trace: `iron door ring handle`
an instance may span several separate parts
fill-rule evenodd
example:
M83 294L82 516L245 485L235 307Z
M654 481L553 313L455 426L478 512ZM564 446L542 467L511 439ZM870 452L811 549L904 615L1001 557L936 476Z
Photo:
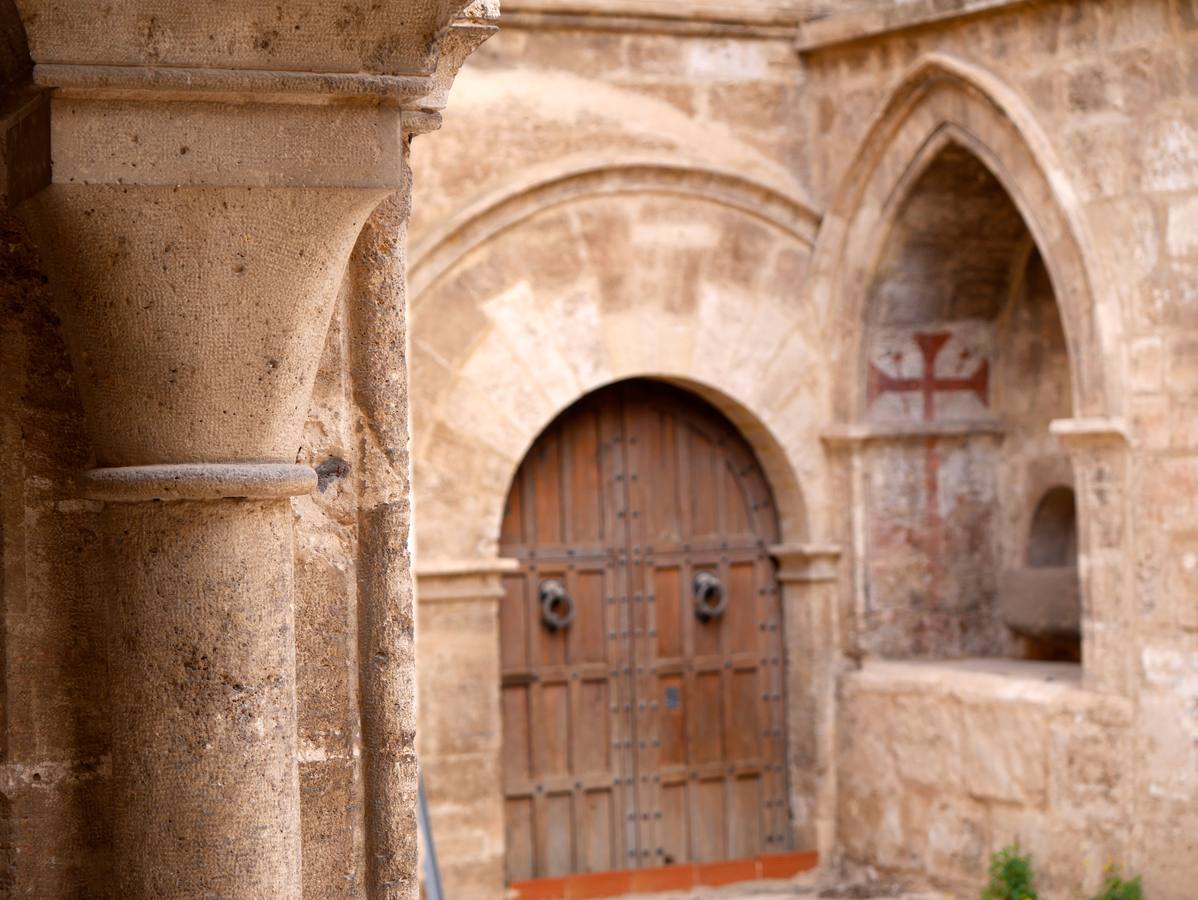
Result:
M539 594L542 623L551 633L567 628L574 620L576 608L573 598L569 595L561 581L554 579L548 579L540 583Z
M717 576L710 572L700 572L695 575L693 585L694 593L695 613L698 620L704 624L722 616L726 610L728 601L725 589Z

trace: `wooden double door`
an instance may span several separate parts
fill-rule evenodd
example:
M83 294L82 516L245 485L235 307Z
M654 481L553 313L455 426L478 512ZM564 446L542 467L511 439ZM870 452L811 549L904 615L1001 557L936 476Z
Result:
M777 517L767 482L750 448L726 419L692 394L655 382L621 382L589 396L559 417L536 442L514 479L503 522L502 554L520 560L520 571L507 577L500 610L507 871L509 882L578 873L741 858L790 850L791 843L785 769L784 678L780 600L768 548L777 538Z

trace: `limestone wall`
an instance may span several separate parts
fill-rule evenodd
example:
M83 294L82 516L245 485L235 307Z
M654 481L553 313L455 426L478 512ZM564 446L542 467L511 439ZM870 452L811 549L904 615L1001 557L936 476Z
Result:
M22 227L11 217L3 218L0 293L4 310L2 376L3 443L10 473L2 492L4 557L3 582L3 739L0 745L0 892L20 896L100 896L109 877L108 829L104 814L109 769L107 699L105 594L99 581L98 504L77 498L75 474L87 465L89 452L80 405L38 257Z
M1082 690L1061 664L916 664L871 662L842 681L839 774L841 789L839 832L846 857L892 877L921 879L924 875L973 894L983 886L991 849L1016 843L1034 856L1038 887L1049 897L1077 897L1080 886L1094 890L1109 863L1124 859L1132 827L1126 812L1134 783L1134 747L1131 734L1132 706L1127 700Z
M411 235L413 455L420 604L420 747L447 886L463 896L499 896L504 881L497 624L499 526L511 479L534 438L557 414L589 391L619 379L644 376L671 379L711 400L748 435L771 478L788 539L805 541L823 504L821 460L800 450L816 444L822 380L810 311L793 302L811 258L815 222L791 166L797 139L776 111L794 104L798 65L785 33L706 26L696 34L575 25L572 19L519 19L527 3L459 78L444 130L414 148L414 164L453 175L418 184ZM826 754L811 720L799 725L803 772L791 779L805 842L815 839L818 785L807 771ZM480 160L472 142L481 135L500 150ZM806 696L822 663L816 660L795 693ZM821 632L795 637L803 659ZM801 607L804 587L787 601Z
M1128 2L1017 4L924 27L881 32L869 38L807 47L803 55L807 80L802 106L811 164L813 197L831 205L852 164L850 149L858 145L889 94L924 54L934 53L975 66L1028 111L1052 154L1045 171L1083 233L1099 328L1115 338L1099 351L1092 327L1081 328L1062 313L1075 368L1074 416L1107 416L1127 423L1132 449L1129 455L1094 445L1073 453L1083 531L1092 544L1082 563L1088 618L1082 647L1087 684L1125 696L1132 702L1131 754L1122 771L1132 779L1121 806L1118 856L1145 874L1150 895L1182 897L1191 892L1198 802L1198 720L1194 717L1193 668L1198 641L1193 612L1198 603L1193 561L1196 469L1194 316L1189 233L1198 173L1195 160L1193 59L1198 13L1190 2ZM1096 394L1077 384L1077 362L1102 359L1107 384ZM879 861L879 850L859 845L849 851L859 859ZM1050 267L1054 235L1037 235ZM1018 184L1018 170L999 173ZM1039 201L1027 193L1023 212Z
M1193 690L1198 629L1194 500L1198 488L1192 262L1196 175L1194 52L1198 11L1189 0L832 4L793 10L804 22L788 35L759 19L633 3L518 3L510 28L470 63L449 117L499 151L481 158L454 128L416 145L437 175L420 185L412 235L414 477L419 555L438 573L493 562L501 507L512 474L539 429L587 390L627 375L662 376L696 388L730 413L765 461L790 538L841 549L839 568L797 602L791 621L811 631L787 636L791 670L792 809L797 831L836 861L973 890L989 852L1016 836L1037 850L1053 897L1090 887L1108 859L1145 873L1150 896L1185 898L1198 856L1198 731ZM964 265L960 285L997 289L991 376L994 430L950 439L987 448L956 468L962 498L985 509L949 556L956 567L945 612L978 609L990 637L971 643L923 638L918 655L1017 654L1009 633L993 617L995 578L1023 561L1036 501L1055 483L1077 490L1083 664L1047 678L1037 664L1001 664L983 672L871 662L870 654L911 655L910 635L871 642L867 569L870 532L893 518L866 514L871 466L879 489L896 490L893 473L922 466L922 457L878 467L870 459L907 452L882 442L862 405L866 295L897 204L931 154L952 138L990 168L1031 237L1013 257L1037 249L1044 263L1018 279L993 256ZM454 697L494 704L495 686L472 686L451 660L478 648L437 624L419 651L437 665L421 671L428 768L440 766ZM470 808L455 798L452 816L494 823L494 801ZM471 622L494 622L489 587L477 587ZM473 751L487 755L502 739L485 726ZM492 879L501 842L491 831L485 855ZM1051 292L1061 323L1056 332L1043 300ZM469 871L469 854L454 846L458 871ZM991 556L979 578L977 546Z

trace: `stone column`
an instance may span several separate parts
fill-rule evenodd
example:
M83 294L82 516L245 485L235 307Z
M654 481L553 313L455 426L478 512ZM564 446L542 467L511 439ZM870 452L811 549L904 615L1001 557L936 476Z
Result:
M841 661L837 620L840 589L840 547L833 545L811 544L782 544L770 548L770 554L778 563L777 577L781 587L785 633L788 743L792 814L795 825L796 847L800 850L816 849L824 860L830 859L835 845L835 758L836 684Z
M453 897L500 897L504 892L505 866L499 604L504 592L501 575L519 568L516 560L494 559L430 563L417 567L419 714L419 747L430 800L432 825L447 894Z
M873 435L872 429L862 424L833 425L820 435L826 454L829 484L828 495L841 498L832 510L827 533L838 536L848 550L849 567L846 571L840 595L836 599L834 628L839 652L859 660L862 654L861 637L867 618L867 550L869 525L866 508L867 476L866 446Z
M291 514L288 497L313 489L315 473L294 463L331 311L353 243L374 205L402 185L403 111L393 97L380 97L377 79L307 77L295 73L190 71L184 80L168 70L56 65L35 68L35 78L51 93L52 182L21 209L45 259L89 427L97 466L82 478L85 495L103 502L111 638L112 794L115 894L124 897L300 897L301 886Z
M1078 559L1082 598L1083 675L1087 688L1130 696L1136 690L1138 639L1136 633L1135 593L1129 580L1131 552L1127 523L1129 441L1124 423L1118 419L1080 418L1053 421L1050 429L1071 456L1075 476L1078 525Z

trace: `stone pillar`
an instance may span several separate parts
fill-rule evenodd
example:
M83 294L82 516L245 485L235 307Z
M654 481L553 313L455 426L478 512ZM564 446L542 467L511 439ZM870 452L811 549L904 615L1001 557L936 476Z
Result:
M402 184L402 109L371 94L373 84L272 73L194 71L174 80L169 70L55 65L35 68L35 79L51 90L52 182L21 208L46 262L98 465L82 478L84 495L102 501L109 599L112 718L112 800L115 894L124 897L300 897L301 891L291 513L288 497L312 490L316 474L294 462L329 319L350 251L371 209Z
M840 547L833 545L807 544L782 544L770 548L770 554L778 563L777 577L781 587L785 633L788 747L792 813L794 821L796 847L800 850L816 849L824 860L830 859L835 845L836 800L835 787L835 738L837 677L841 663L837 622L840 587Z
M867 623L868 607L867 577L869 523L866 510L867 474L866 447L874 432L867 425L834 425L820 435L826 454L829 484L828 495L841 498L832 510L827 533L838 536L848 550L850 568L846 569L841 590L835 605L835 634L840 652L858 660L862 656L861 637Z
M1130 696L1136 690L1138 641L1134 594L1129 578L1131 553L1127 522L1129 442L1126 427L1120 419L1056 419L1050 429L1069 453L1074 467L1078 523L1078 559L1082 599L1083 676L1087 688Z
M417 573L418 618L419 748L431 806L432 825L447 894L452 897L501 897L504 891L505 865L499 603L504 594L501 575L518 569L516 560L495 559L418 565Z
M296 756L295 658L290 494L311 490L310 474L301 467L261 467L230 485L221 466L165 466L137 486L146 492L136 499L125 485L142 474L130 468L93 471L87 494L108 501L103 517L110 582L110 686L112 701L112 806L117 886L122 897L221 896L300 897L299 789ZM212 485L215 493L242 494L244 499L199 498Z

